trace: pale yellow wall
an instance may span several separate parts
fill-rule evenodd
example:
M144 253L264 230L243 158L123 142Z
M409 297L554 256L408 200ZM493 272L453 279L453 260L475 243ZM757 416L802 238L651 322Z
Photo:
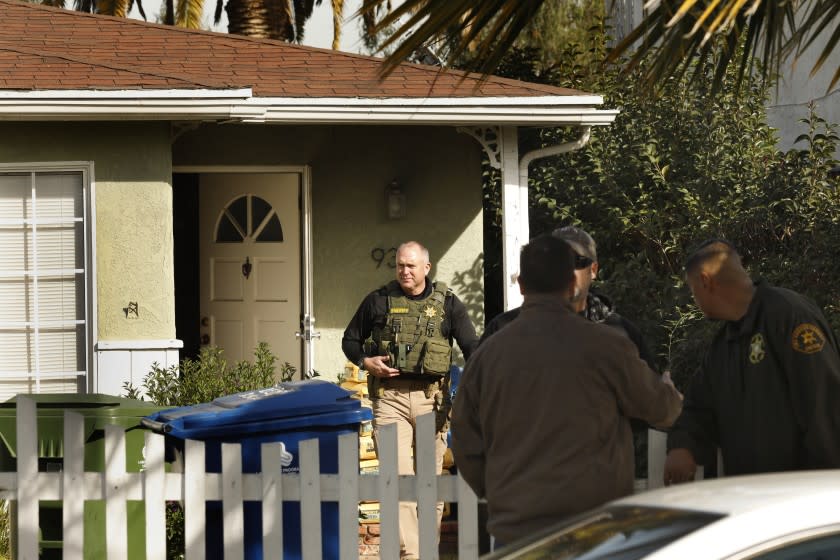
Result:
M96 297L98 309L98 340L175 339L174 306L174 279L172 249L171 159L169 123L66 123L0 124L0 162L34 162L79 161L94 163L96 252ZM127 318L123 310L130 302L138 302L139 316Z
M206 125L181 136L174 146L173 165L311 165L312 172L313 209L315 326L322 336L316 343L316 370L330 378L342 371L345 360L339 346L343 331L365 294L393 278L393 268L376 264L370 256L373 249L394 247L404 240L416 239L430 248L434 277L449 283L468 304L476 325L483 324L482 233L480 147L471 137L456 132L454 127L351 126L287 127L224 126ZM409 203L406 218L394 222L385 217L384 188L395 178L403 187Z

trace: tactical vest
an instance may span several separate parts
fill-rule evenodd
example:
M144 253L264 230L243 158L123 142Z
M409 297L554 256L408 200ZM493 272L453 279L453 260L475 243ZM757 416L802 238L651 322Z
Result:
M388 355L390 360L389 364L403 373L422 374L438 377L445 375L449 370L452 350L448 340L442 335L441 327L444 317L444 305L448 290L444 283L438 282L433 285L433 293L423 300L413 300L406 297L396 280L384 287L387 293L386 312L384 324L379 321L373 330L372 340L381 355Z

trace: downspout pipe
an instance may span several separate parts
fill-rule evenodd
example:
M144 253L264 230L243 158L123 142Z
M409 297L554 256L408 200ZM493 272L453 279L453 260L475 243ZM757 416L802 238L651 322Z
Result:
M519 210L519 221L517 229L517 235L510 239L506 234L504 241L504 255L508 258L518 254L519 249L530 239L528 211L528 196L529 188L528 184L529 166L534 160L580 149L587 144L590 138L591 126L583 126L578 138L573 141L530 151L522 156L519 160L518 193L516 206ZM505 290L505 309L507 310L521 304L523 298L521 292L516 288L518 272L517 272L512 274L506 279ZM519 245L514 252L508 244ZM511 270L506 264L506 273Z
M519 169L519 184L527 194L529 171L529 166L534 160L578 150L587 144L591 135L591 126L583 126L579 136L576 140L556 145L533 150L525 154L520 158Z

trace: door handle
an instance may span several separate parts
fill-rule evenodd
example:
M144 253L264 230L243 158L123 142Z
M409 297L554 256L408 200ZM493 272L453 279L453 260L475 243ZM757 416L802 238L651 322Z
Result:
M301 331L295 333L296 338L302 338L306 341L310 341L314 339L320 339L321 333L314 330L314 318L309 314L305 314L301 322Z
M321 338L321 333L312 331L306 331L302 332L295 332L295 337L298 339L302 338L306 340L319 339Z

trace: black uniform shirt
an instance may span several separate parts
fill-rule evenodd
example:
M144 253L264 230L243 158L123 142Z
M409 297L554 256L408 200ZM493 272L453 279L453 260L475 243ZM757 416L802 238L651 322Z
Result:
M725 475L840 467L840 357L835 336L819 308L810 300L790 290L771 286L760 280L747 313L740 321L725 323L714 339L700 371L696 374L686 395L682 413L669 434L668 449L689 448L697 458L704 445L718 445L722 452Z
M345 331L342 340L342 349L347 359L357 365L366 355L364 351L364 341L371 336L375 324L385 325L387 310L387 290L384 286L367 295L360 305ZM449 340L450 344L455 340L467 359L479 342L465 306L454 294L448 292L444 302L444 317L440 326L442 335ZM416 296L405 295L408 299L421 300L431 297L434 283L427 281L424 292Z

